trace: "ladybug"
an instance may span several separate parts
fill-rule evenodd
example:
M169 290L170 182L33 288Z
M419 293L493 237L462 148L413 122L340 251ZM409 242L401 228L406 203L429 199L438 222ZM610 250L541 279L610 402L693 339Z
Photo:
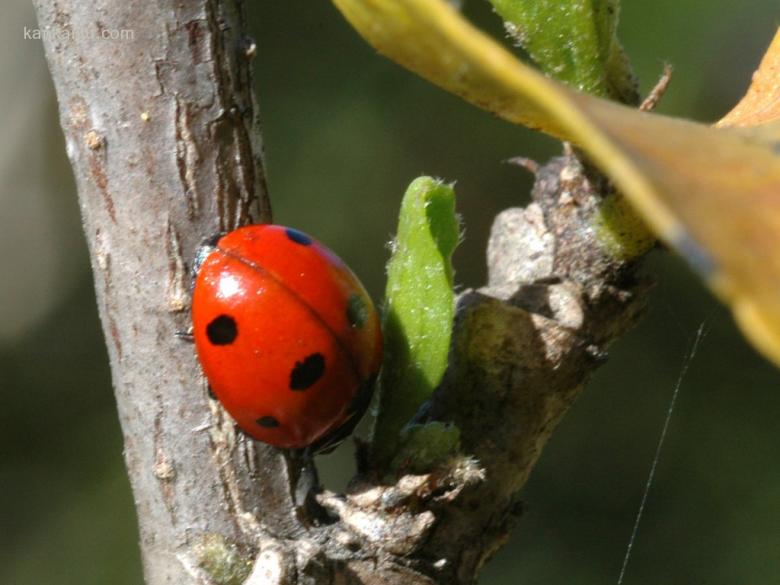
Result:
M382 358L382 335L377 311L360 281L333 252L306 234L284 226L266 224L245 226L213 239L198 252L192 302L193 336L198 357L212 392L245 433L258 440L282 448L324 451L351 433L369 404Z

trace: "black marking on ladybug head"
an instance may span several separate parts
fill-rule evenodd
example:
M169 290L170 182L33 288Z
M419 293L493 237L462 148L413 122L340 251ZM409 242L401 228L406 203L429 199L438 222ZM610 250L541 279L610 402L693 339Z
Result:
M291 228L286 228L286 234L289 239L294 242L301 245L308 246L312 244L312 239L305 234L295 229Z
M215 318L207 325L206 332L209 341L214 345L229 345L236 339L238 331L235 319L228 315L222 314Z
M218 241L226 234L224 232L220 232L201 241L196 252L193 264L193 277L197 275L201 266L208 256L216 249Z
M210 384L208 386L207 384L207 389L208 397L213 400L217 400L217 398Z
M325 370L325 359L323 355L319 353L315 353L308 356L301 361L297 361L291 372L289 386L292 391L302 391L307 389L317 382L321 377Z
M346 312L347 320L352 328L362 328L368 317L368 309L364 300L360 294L354 293L348 299Z
M269 416L264 416L257 419L256 422L259 426L266 428L275 428L279 427L280 423L275 417Z

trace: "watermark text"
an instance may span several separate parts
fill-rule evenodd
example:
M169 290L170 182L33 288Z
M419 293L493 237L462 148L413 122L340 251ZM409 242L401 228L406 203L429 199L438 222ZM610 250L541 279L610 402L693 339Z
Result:
M32 28L24 26L23 31L23 38L26 40L33 40L48 41L52 40L61 41L95 41L99 40L114 41L131 41L135 40L135 31L132 29L108 28L104 27L85 29L77 29L72 27L60 28Z

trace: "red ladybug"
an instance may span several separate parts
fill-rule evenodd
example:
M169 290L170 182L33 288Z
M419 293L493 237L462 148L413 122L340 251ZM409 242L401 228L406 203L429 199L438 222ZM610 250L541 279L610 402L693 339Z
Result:
M192 306L193 334L198 357L214 395L248 435L277 447L322 450L350 433L367 407L382 358L382 337L378 315L368 294L354 274L332 251L302 232L277 225L255 225L238 228L205 247L198 254Z

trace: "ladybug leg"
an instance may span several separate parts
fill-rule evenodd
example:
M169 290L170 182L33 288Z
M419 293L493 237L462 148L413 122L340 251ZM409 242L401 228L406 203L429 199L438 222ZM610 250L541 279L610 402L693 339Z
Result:
M191 326L186 330L178 330L174 332L174 337L181 340L188 342L194 342L193 326Z
M296 458L299 468L295 494L296 504L299 506L303 506L308 498L313 494L320 490L319 476L316 467L311 450L308 447L298 451Z
M333 519L327 512L316 500L316 494L321 491L319 477L314 460L314 450L310 447L288 451L290 461L297 475L295 484L294 495L295 504L304 521L312 525L319 525L332 523Z

